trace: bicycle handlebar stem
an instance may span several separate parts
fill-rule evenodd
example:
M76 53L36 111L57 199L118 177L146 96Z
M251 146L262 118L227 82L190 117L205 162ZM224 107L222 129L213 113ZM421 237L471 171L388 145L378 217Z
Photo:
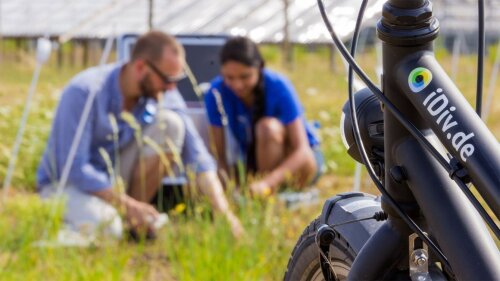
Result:
M427 1L389 1L384 4L381 20L377 24L378 37L383 41L383 67L382 90L384 94L401 112L406 113L407 118L419 129L426 131L428 127L423 119L417 113L409 100L402 95L396 80L397 65L405 58L414 54L433 50L432 42L437 36L439 29L439 24L437 20L432 14L432 4ZM387 190L402 206L411 217L419 214L419 207L407 185L399 180L395 180L391 173L392 168L399 166L395 160L394 149L402 140L413 137L389 110L384 110L384 123L385 179L385 186ZM397 217L395 211L391 210L388 205L382 204L388 214Z
M436 18L432 14L432 4L428 1L406 1L402 1L389 1L385 3L382 13L382 18L377 27L379 37L382 41L392 45L407 46L416 46L432 42L438 36L439 24ZM416 8L411 8L411 6L417 6ZM392 2L397 3L393 6ZM415 51L412 48L410 52ZM417 5L416 2L421 3Z

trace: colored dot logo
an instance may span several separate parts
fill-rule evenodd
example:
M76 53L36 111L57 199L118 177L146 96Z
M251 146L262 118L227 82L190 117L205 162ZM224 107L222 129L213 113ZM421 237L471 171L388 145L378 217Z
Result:
M427 87L432 80L432 73L427 69L422 67L418 67L411 71L411 72L408 78L408 83L411 90L415 93L422 91L425 87Z

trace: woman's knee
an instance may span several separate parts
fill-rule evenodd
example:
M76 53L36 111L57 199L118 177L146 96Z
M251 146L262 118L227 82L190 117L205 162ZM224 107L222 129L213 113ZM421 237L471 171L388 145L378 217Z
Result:
M256 139L261 140L273 141L277 143L284 144L285 140L285 128L283 124L278 119L270 117L263 117L256 123L255 130Z
M307 175L308 181L312 181L318 174L321 169L319 161L317 161L317 158L313 149L309 149L309 151L306 163L306 168L305 168Z

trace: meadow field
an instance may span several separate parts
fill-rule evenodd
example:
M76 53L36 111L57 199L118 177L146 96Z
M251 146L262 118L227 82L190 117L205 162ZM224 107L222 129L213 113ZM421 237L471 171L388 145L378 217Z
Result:
M38 247L36 241L54 239L59 228L62 209L41 201L35 193L35 171L43 151L59 96L66 82L84 66L78 65L57 66L54 57L42 70L16 167L10 191L4 202L0 202L0 280L282 280L291 250L303 230L321 211L320 204L292 210L286 208L275 196L263 202L246 197L237 201L228 193L232 207L241 219L246 230L245 236L237 240L233 237L225 220L217 216L212 216L205 198L194 198L192 206L180 206L169 213L170 221L160 232L156 241L140 243L101 241L93 246L84 248L51 247ZM293 82L306 110L306 118L318 120L321 124L320 132L327 170L317 185L323 199L352 188L352 176L355 164L348 156L340 138L339 124L341 109L347 96L347 86L344 69L338 54L335 58L335 70L330 69L328 48L295 47L293 67L289 69L283 67L279 47L267 46L262 49L269 66L287 75ZM35 64L32 54L6 47L0 60L0 181L3 181ZM475 55L464 55L459 59L456 84L473 105L476 85ZM500 81L497 81L495 96L487 124L498 139L500 135ZM375 81L376 56L374 49L369 48L358 57L361 64ZM450 73L452 64L450 55L443 48L438 48L437 55L445 69ZM486 91L496 48L492 48L486 60ZM373 192L373 188L368 180L363 180L362 190Z

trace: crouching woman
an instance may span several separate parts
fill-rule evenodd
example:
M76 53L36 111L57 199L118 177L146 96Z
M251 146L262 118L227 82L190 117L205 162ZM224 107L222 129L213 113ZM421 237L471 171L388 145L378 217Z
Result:
M313 131L304 118L304 110L290 81L281 75L264 67L265 63L255 43L246 37L235 37L227 41L220 54L221 74L212 81L211 86L205 96L205 104L210 125L210 131L214 141L219 166L222 170L229 171L234 163L228 163L228 151L228 134L234 139L240 155L239 159L244 161L247 173L256 173L257 177L249 186L251 193L257 196L267 195L276 192L285 182L300 187L308 185L319 177L324 158L319 149L319 142Z

